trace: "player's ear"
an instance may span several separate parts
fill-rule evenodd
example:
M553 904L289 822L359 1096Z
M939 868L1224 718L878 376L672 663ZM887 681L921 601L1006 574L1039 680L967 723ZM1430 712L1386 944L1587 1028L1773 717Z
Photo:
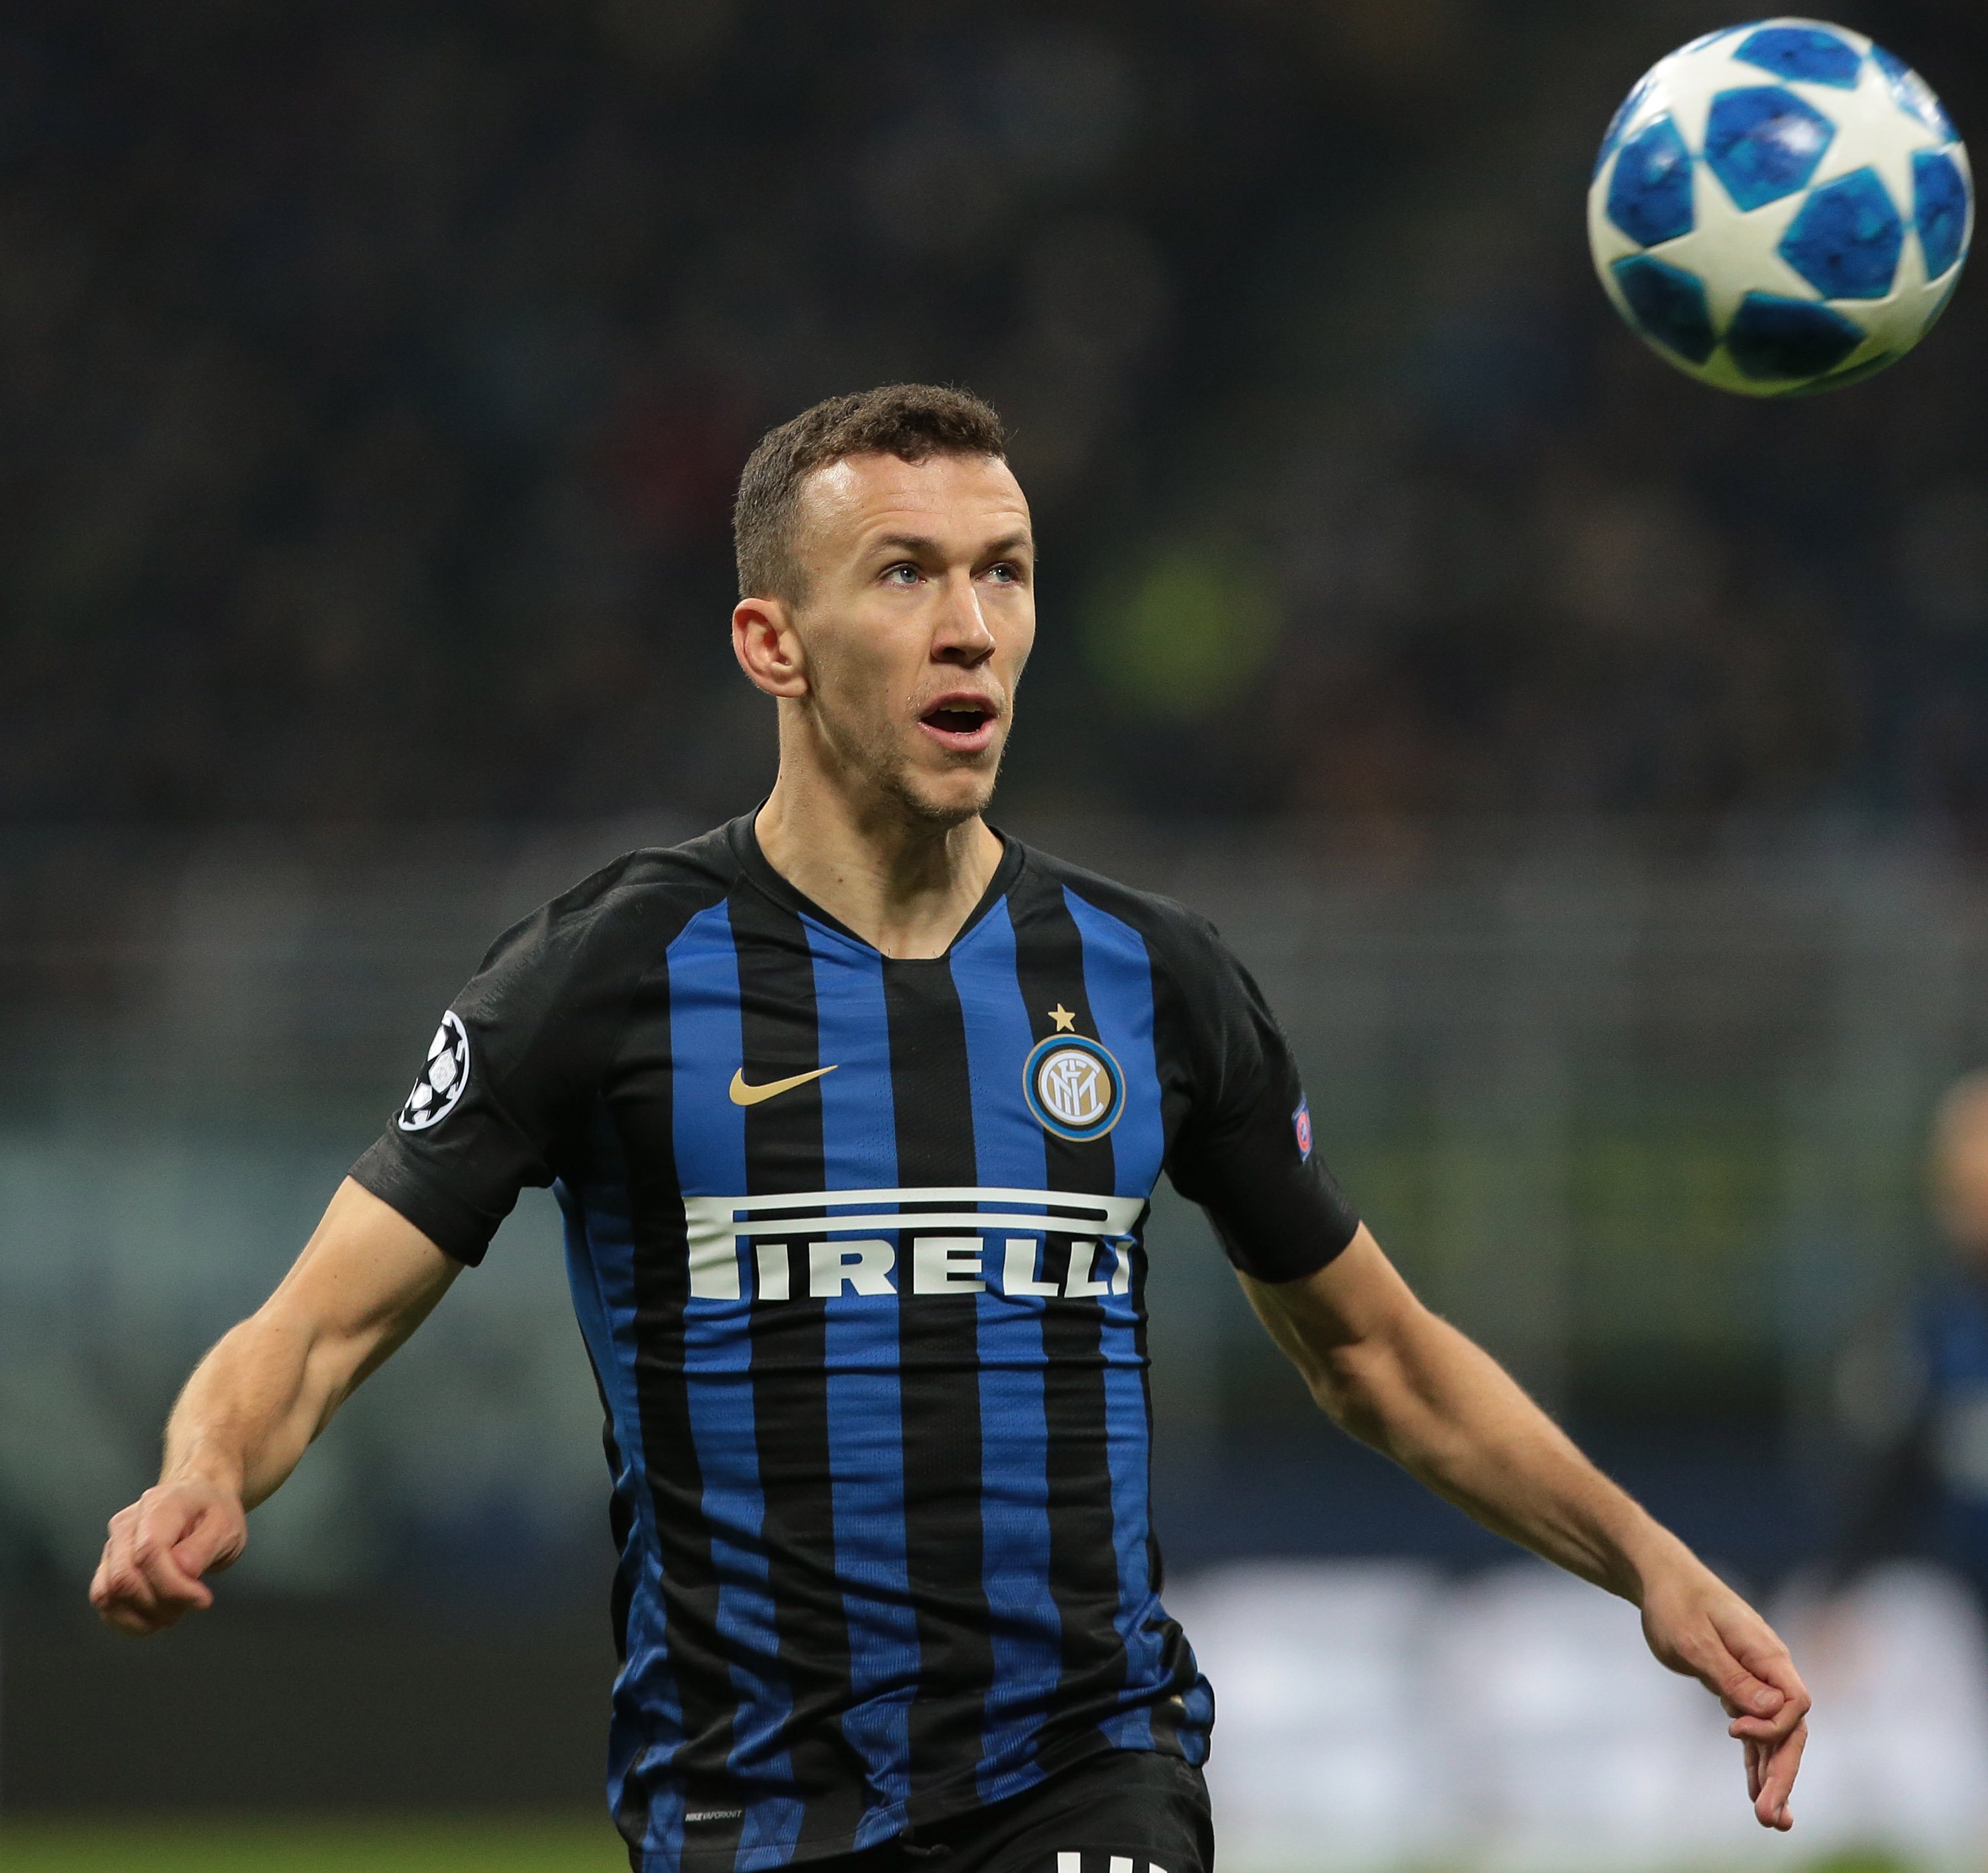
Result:
M739 602L732 617L732 644L736 659L749 680L763 692L778 697L799 698L808 689L804 653L793 620L792 609L783 599L750 597Z

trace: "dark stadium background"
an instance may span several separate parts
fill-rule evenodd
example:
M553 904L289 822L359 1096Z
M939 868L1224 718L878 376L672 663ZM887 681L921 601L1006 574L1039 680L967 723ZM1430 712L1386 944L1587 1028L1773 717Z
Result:
M1043 627L998 817L1019 832L1193 899L1261 970L1305 1052L1321 1141L1385 1240L1444 1309L1493 1344L1653 1505L1750 1581L1770 1586L1823 1551L1844 1468L1827 1404L1835 1350L1926 1258L1917 1182L1924 1116L1946 1076L1982 1060L1988 739L1988 299L1972 281L1919 357L1845 394L1770 406L1713 395L1667 370L1620 327L1588 270L1581 206L1594 144L1621 93L1658 55L1727 15L1698 6L1486 0L867 5L830 0L130 5L16 2L0 19L0 1791L11 1809L587 1802L601 1743L607 1548L584 1372L542 1210L516 1225L512 1273L478 1274L313 1457L332 1480L227 1584L227 1613L140 1651L95 1633L80 1603L93 1535L135 1477L185 1364L274 1279L333 1180L396 1104L439 1006L503 921L626 844L682 835L751 805L771 775L771 715L730 661L729 495L754 436L821 394L900 377L968 383L1007 413L1043 546ZM1469 1567L1497 1547L1316 1424L1187 1218L1164 1215L1178 1254L1155 1279L1162 1535L1182 1570L1241 1554L1420 1554ZM1988 124L1988 13L1957 0L1835 8L1929 74L1965 133ZM526 1365L563 1415L503 1418Z

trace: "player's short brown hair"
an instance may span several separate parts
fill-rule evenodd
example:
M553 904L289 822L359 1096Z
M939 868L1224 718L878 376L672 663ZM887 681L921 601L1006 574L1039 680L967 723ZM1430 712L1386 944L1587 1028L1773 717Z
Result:
M938 455L1006 457L1006 434L1000 417L986 401L962 388L918 384L898 384L827 399L769 431L756 446L743 470L735 504L733 527L740 597L773 597L797 603L805 597L805 576L794 548L795 522L800 487L813 472L851 456L886 453L915 464Z

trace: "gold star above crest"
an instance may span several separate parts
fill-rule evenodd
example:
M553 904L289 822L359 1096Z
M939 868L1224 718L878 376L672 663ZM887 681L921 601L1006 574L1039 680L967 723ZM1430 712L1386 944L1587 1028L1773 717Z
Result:
M1055 1031L1058 1033L1074 1032L1075 1016L1073 1013L1067 1009L1060 1003L1049 1012L1050 1016L1055 1023Z

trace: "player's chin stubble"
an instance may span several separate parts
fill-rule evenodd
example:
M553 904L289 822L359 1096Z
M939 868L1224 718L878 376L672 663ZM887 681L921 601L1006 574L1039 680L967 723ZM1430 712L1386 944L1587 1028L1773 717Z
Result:
M895 723L874 718L854 720L817 698L816 731L830 745L840 749L844 766L901 813L907 822L945 831L983 813L995 793L1006 736L982 766L978 758L954 761L937 771L922 765L917 756L927 750L905 745L904 735L919 735L915 723L901 732ZM963 770L971 783L962 789L958 782Z
M996 789L1005 740L984 768L962 762L945 773L922 770L904 751L891 748L885 760L873 770L872 778L879 791L901 809L908 820L939 830L948 830L979 816L990 803ZM963 769L972 783L962 788L958 782Z
M872 783L913 822L944 830L971 820L983 812L995 793L1006 736L989 756L951 759L936 770L924 763L889 730L881 727L868 752Z

